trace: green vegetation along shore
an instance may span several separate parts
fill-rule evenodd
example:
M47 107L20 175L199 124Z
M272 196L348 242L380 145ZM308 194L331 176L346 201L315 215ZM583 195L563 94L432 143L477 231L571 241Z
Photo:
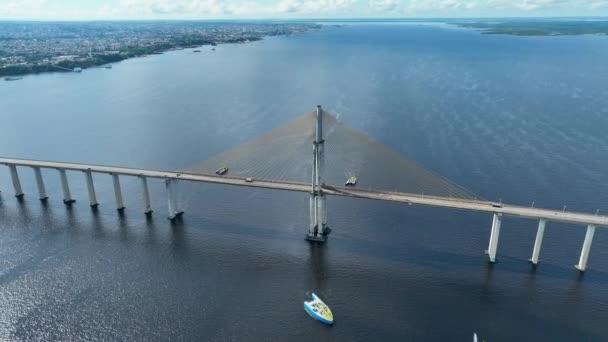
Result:
M550 21L536 20L509 20L507 21L491 21L465 22L455 23L460 27L476 29L480 30L484 34L501 34L523 36L553 36L576 35L608 35L608 20L601 21L599 20L581 20L577 21L555 20Z

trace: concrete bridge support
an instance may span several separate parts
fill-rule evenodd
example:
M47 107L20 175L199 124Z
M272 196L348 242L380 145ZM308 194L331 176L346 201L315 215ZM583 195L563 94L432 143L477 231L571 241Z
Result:
M87 185L88 194L90 205L93 209L94 208L98 206L94 184L92 176L92 172L89 170L84 172Z
M114 191L115 195L116 206L118 211L122 211L125 208L123 200L121 188L119 176L118 174L112 174Z
M33 167L34 172L38 190L39 195L39 199L42 201L46 200L48 197L47 195L45 186L40 167Z
M596 227L593 225L588 225L585 238L581 252L579 263L574 267L583 273L586 269L589 256L590 250Z
M151 213L152 213L149 190L147 180L148 179L144 176L140 176L142 187L142 192L144 203L144 213L147 215Z
M486 252L489 258L489 262L494 263L496 260L496 255L501 225L502 214L496 213L493 215L493 219L491 233L488 250Z
M22 190L21 184L16 166L14 165L9 165L10 175L11 173L11 178L15 193L15 197L16 197L20 198L24 196L24 194Z
M322 187L323 183L324 159L323 119L323 111L321 106L317 106L316 113L316 127L315 140L313 143L313 160L312 181L310 203L310 225L306 239L310 241L324 242L330 230L327 224L327 220L326 197L323 192Z
M320 222L322 229L322 234L327 235L330 233L330 229L327 223L327 206L326 201L327 197L323 193L319 198L319 203L320 207L319 211L320 215Z
M546 222L546 220L542 219L539 222L538 228L537 232L533 251L532 256L529 260L533 265L537 265L538 264L540 251L542 244Z
M179 210L177 205L176 196L176 181L170 177L165 180L166 192L167 190L168 208L168 218L173 221L177 217L183 214L183 211Z
M307 236L307 240L311 241L324 242L330 230L327 224L326 196L321 193L311 194L310 199L310 224Z
M71 204L75 202L76 200L71 197L71 193L69 187L68 181L65 169L58 169L60 176L64 198L63 201L66 204Z

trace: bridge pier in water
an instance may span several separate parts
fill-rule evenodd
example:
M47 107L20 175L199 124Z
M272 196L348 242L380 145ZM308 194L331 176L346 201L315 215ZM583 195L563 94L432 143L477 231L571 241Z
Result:
M122 212L125 208L120 181L120 173L108 172L104 170L94 170L90 167L85 169L80 169L84 174L87 187L87 191L90 207L95 208L99 206L97 198L93 176L93 172L104 173L112 176L114 194L117 210ZM77 201L72 196L69 184L67 170L75 170L56 167L28 165L34 172L34 176L40 201L46 201L48 197L44 180L41 170L43 167L57 170L59 174L64 204L71 204ZM168 217L171 221L185 212L179 208L176 197L177 178L167 177L165 183L167 194ZM147 216L152 213L150 194L148 184L148 177L142 174L138 175L126 174L121 175L136 176L141 180L144 212ZM18 170L16 164L4 164L8 166L15 197L20 198L24 196ZM322 202L318 202L319 209L324 207Z
M489 258L489 262L494 263L496 260L496 255L500 230L501 226L502 214L498 213L494 213L493 216L490 239L488 248L486 252Z
M40 167L33 167L34 172L37 185L38 192L39 194L39 198L42 202L48 198L43 178L42 176Z
M574 267L583 273L586 269L589 256L590 250L596 227L593 225L588 225L586 232L585 239L582 247L581 254L579 259L579 263Z
M176 180L168 177L165 181L165 185L167 194L168 210L168 218L173 221L177 217L183 214L183 211L179 210L177 205L176 196Z
M92 176L92 173L89 168L89 170L85 171L85 177L87 185L88 194L90 206L94 208L98 206L94 184Z
M75 202L76 200L72 198L66 173L66 169L57 169L60 175L60 179L61 181L64 198L63 201L65 204L71 204Z
M11 176L12 183L14 188L15 196L16 197L20 198L24 196L24 194L22 190L21 183L19 177L18 172L15 165L9 165L9 168Z
M147 177L143 176L139 176L141 180L142 188L142 192L144 203L144 213L147 215L151 214L153 210L151 208L150 197L148 185L147 181Z
M123 211L125 207L122 195L121 187L120 182L119 175L114 173L115 174L110 174L112 175L114 192L115 194L116 207L118 211Z
M542 239L543 239L546 222L546 220L542 219L540 219L538 227L535 242L533 251L532 256L528 261L534 265L538 265L540 251L542 244Z
M326 197L323 192L322 185L323 187L324 159L323 119L323 110L321 106L317 106L315 114L316 118L315 133L315 139L313 143L313 155L312 178L311 190L309 203L310 209L310 224L306 238L307 240L315 242L325 242L331 229L327 226L327 216Z

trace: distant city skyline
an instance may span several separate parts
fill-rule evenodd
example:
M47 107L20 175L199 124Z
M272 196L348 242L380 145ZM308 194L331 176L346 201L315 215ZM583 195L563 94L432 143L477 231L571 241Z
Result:
M256 19L357 18L373 18L478 17L565 17L588 16L608 16L608 0L259 0L255 1L249 0L89 0L85 1L77 0L0 0L0 20L90 20L119 19L138 20L161 19L183 19L187 20L204 19Z

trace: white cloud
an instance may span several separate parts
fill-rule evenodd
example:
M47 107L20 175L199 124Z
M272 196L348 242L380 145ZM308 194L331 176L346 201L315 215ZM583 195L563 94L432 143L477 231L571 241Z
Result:
M354 0L284 0L280 0L274 7L274 12L281 13L306 13L310 14L317 13L335 12L339 10L343 10L348 8L354 4Z
M412 0L408 2L407 8L413 11L440 11L463 10L469 10L478 7L480 1L453 0Z
M546 8L554 8L569 4L567 0L521 0L519 1L513 1L513 5L517 8L524 11L536 10Z
M121 0L118 5L113 7L106 5L102 7L98 10L98 14L102 17L114 18L116 17L131 18L129 17L144 18L201 18L234 15L232 14L245 15L254 14L263 11L263 7L252 1L243 1L239 2L230 0Z
M99 13L107 17L114 17L118 16L129 17L161 18L166 17L185 17L192 18L219 17L232 15L245 16L296 13L311 14L330 13L349 8L356 0L280 0L263 6L259 2L251 1L225 0L121 0L117 8L103 7Z
M0 15L5 17L14 16L18 16L26 14L32 11L41 11L48 5L46 0L10 0L8 1L0 1Z
M590 4L590 8L593 9L595 9L608 8L608 1L595 1Z
M394 12L400 7L401 3L399 0L369 0L369 6L372 11L383 12Z
M529 13L544 15L596 15L607 14L608 0L113 0L82 1L82 6L69 6L72 2L63 3L59 1L41 0L0 0L0 18L18 19L25 18L58 19L190 19L256 17L306 17L341 16L364 17L370 15L382 16L382 14L416 16L494 16L525 15Z
M448 11L461 10L463 11L476 9L493 10L501 11L504 10L515 10L528 11L542 9L553 9L565 7L584 9L585 8L594 6L594 4L608 4L608 1L604 0L593 2L585 0L408 0L406 7L413 10L436 11Z
M68 8L64 8L56 2L45 0L0 0L0 19L67 19L71 20L78 19L93 19L97 18L93 12L80 8L76 8L72 7Z

